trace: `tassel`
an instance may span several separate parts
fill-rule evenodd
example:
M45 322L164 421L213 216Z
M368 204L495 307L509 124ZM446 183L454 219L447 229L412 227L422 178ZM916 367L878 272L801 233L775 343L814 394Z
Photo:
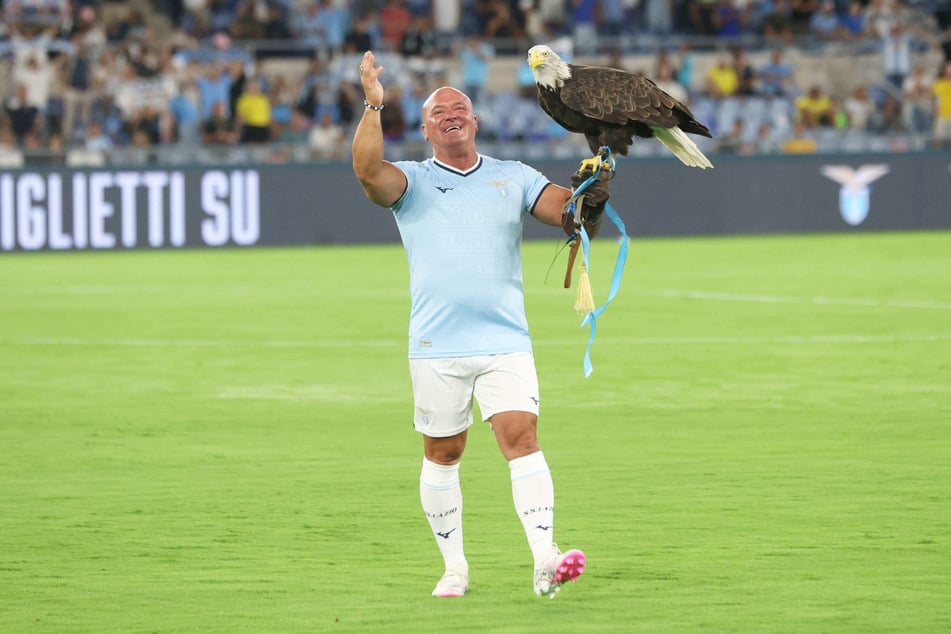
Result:
M583 315L593 312L595 309L594 299L589 277L582 257L579 264L579 275L575 308L576 312Z

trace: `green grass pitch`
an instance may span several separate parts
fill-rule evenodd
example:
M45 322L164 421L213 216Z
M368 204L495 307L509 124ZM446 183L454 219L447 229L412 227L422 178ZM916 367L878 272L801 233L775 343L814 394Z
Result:
M552 601L532 595L529 551L511 503L508 469L485 425L475 426L462 468L471 592L462 600L429 597L442 565L417 501L421 440L411 429L411 395L405 356L407 273L402 249L394 246L165 252L10 254L0 257L0 632L916 632L951 632L951 232L857 235L634 240L620 295L598 322L591 379L583 379L582 358L588 334L573 311L573 293L560 288L564 253L546 280L556 241L525 244L525 283L542 391L541 441L557 484L556 542L587 551L589 571ZM607 239L593 245L592 280L597 301L603 301L617 246Z

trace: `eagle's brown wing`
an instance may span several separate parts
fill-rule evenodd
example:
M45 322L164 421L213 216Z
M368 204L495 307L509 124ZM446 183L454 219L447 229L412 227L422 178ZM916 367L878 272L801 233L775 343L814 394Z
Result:
M661 89L648 78L614 68L570 65L572 76L561 89L560 98L565 105L592 119L615 125L624 126L632 123L667 128L678 126L686 132L710 136L708 129L697 121L685 105Z

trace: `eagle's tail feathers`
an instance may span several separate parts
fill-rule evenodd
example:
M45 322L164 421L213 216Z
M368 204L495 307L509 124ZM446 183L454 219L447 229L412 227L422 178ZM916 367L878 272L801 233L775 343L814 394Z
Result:
M667 129L653 126L654 136L662 143L683 163L688 166L704 169L713 167L713 165L694 142L678 126Z

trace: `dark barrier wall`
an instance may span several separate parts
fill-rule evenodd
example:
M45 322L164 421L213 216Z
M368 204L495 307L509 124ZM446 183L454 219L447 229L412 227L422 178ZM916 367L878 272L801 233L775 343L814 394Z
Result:
M324 165L157 168L142 170L14 170L0 173L0 251L162 248L393 242L400 239L390 212L368 203L347 164ZM951 228L951 153L742 158L719 157L713 170L690 169L673 160L619 159L611 200L632 236L702 235ZM531 162L554 181L565 184L578 163ZM552 238L559 231L529 220L526 224L525 238Z

